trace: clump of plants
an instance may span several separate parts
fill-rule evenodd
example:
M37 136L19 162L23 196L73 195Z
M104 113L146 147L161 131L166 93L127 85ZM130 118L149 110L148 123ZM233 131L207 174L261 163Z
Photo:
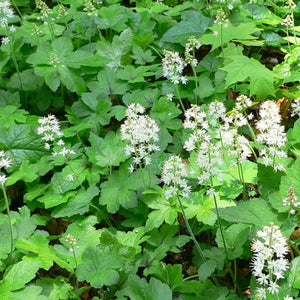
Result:
M158 300L253 299L284 300L299 299L300 280L299 237L300 158L299 23L300 5L291 1L248 2L244 1L149 1L95 0L81 1L3 0L0 4L0 151L0 299L105 299Z

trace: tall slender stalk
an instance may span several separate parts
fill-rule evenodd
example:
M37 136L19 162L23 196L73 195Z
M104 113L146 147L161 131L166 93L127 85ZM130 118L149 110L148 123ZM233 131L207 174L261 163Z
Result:
M179 89L177 84L175 84L175 87L177 95L178 98L181 106L183 110L183 112L185 112L185 108L183 104L182 99L181 100Z
M222 241L223 243L226 256L227 258L228 256L228 254L226 245L224 236L223 231L220 220L220 216L218 208L217 201L215 194L213 192L213 197L216 210L218 225L220 230ZM213 179L214 178L210 177L211 187L214 189Z
M23 19L23 16L19 9L14 0L11 0L12 5L13 5L21 19Z
M14 242L13 237L13 230L11 218L10 213L9 204L7 195L6 190L3 184L1 184L2 191L4 196L5 203L8 219L9 224L10 240L10 250L9 261L9 265L11 262L12 256L14 244L12 243Z
M192 239L199 254L204 264L205 261L206 263L205 255L204 257L203 251L201 247L197 241L195 236L191 228L188 220L185 213L184 208L180 199L180 197L177 192L177 198L181 209L182 215L184 219L187 229ZM216 286L220 286L219 285L215 277L213 275L211 276Z

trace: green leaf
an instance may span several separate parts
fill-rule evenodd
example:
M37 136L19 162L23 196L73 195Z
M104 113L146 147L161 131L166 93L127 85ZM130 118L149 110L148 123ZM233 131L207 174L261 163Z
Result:
M119 70L117 75L119 79L127 81L131 83L145 82L145 77L147 77L155 75L155 72L152 71L159 65L155 65L153 64L150 66L142 66L135 68L135 67L131 65L125 66L125 68L121 70Z
M173 139L168 130L178 130L182 128L182 122L177 117L182 113L180 109L178 109L174 103L169 101L164 98L154 100L154 103L150 112L150 116L155 119L158 123L160 129L159 133L159 145L162 151L167 147L168 143L171 143Z
M71 284L67 283L68 279L65 278L61 276L59 276L54 279L52 278L42 278L37 280L36 283L38 286L43 288L43 295L44 295L50 300L65 300L72 299L72 294L73 288Z
M92 92L90 93L86 93L82 94L82 101L78 101L73 104L70 113L74 117L74 122L86 123L93 127L100 129L101 125L105 125L109 124L110 120L110 114L108 113L111 107L111 102L106 95L100 94L97 92Z
M185 44L190 36L193 35L198 38L204 33L212 21L211 19L206 17L199 12L195 10L189 10L191 11L186 11L182 13L182 21L181 21L170 28L164 35L161 41L165 42L174 43L180 43L183 45Z
M35 162L39 160L47 152L44 148L43 144L44 144L40 137L36 134L34 132L31 125L22 125L14 124L8 128L2 128L0 131L0 148L7 152L7 155L13 160L13 164L12 168L15 170L21 165L23 161L29 160L29 162Z
M252 58L248 58L242 54L242 47L231 44L226 48L224 49L225 61L225 66L221 69L227 72L226 81L226 89L233 84L239 82L250 81L250 96L256 95L259 100L265 99L269 96L275 96L274 82L273 73L258 61Z
M250 231L250 226L246 224L233 224L226 228L223 232L227 250L227 259L232 260L242 256L243 252L243 247L247 240L248 240L248 236ZM217 233L217 237L216 239L218 246L224 248L223 240L222 239L220 230L218 230Z
M57 255L65 261L69 262L72 267L74 268L78 265L82 263L82 256L88 247L96 247L99 243L99 239L102 233L100 230L96 230L94 226L98 221L96 216L90 216L82 220L77 221L69 225L64 235L60 239L61 244L57 244L53 247ZM67 242L66 237L68 234L72 235L76 240L76 246L73 250L76 256L76 260L75 262L74 255L71 250L72 248L71 243Z
M286 212L290 209L286 205L284 208L282 200L287 197L288 191L290 187L294 188L295 195L300 199L300 186L299 182L300 170L300 157L298 158L297 158L293 165L288 167L285 172L286 172L286 175L281 177L280 186L279 191L272 194L269 198L270 198L270 202L273 207L280 212Z
M111 5L107 7L103 6L102 5L101 9L99 13L99 17L95 20L100 29L106 29L111 28L116 31L119 32L127 28L126 24L131 14L131 12L128 7L122 6L118 5Z
M19 169L20 170L18 170L8 177L7 182L6 181L7 186L12 185L16 182L20 180L22 180L25 182L31 182L38 178L39 177L38 172L38 168L37 164L29 164L29 161L27 160L25 161L23 161Z
M229 21L228 27L221 26L216 23L211 27L209 29L213 32L203 35L200 39L203 45L212 44L212 48L211 51L226 44L230 41L234 41L242 43L249 45L249 42L258 39L253 34L260 31L262 29L257 28L255 22L241 23L237 26L233 26ZM257 43L259 42L262 47L263 41L254 41ZM257 46L260 44L256 44Z
M104 93L105 95L124 94L129 88L127 84L123 81L119 80L115 71L109 67L105 67L104 69L99 72L97 77L98 81L99 82L92 82L88 85L91 90L96 91L99 93Z
M46 209L54 207L59 205L68 201L70 197L74 196L77 193L73 192L69 192L63 195L64 194L53 194L48 192L43 196L39 198L38 199L39 202L44 203L44 205Z
M49 270L55 261L59 266L64 268L71 272L72 272L72 268L64 261L57 257L52 247L48 245L49 241L47 240L45 236L40 235L36 235L28 238L27 240L23 239L16 239L16 248L30 252L22 258L23 260L31 263L41 262L41 267L45 269L45 270Z
M58 69L59 77L61 81L71 92L75 92L79 95L86 91L86 86L85 81L76 73L78 72L73 71L70 69L64 66L60 66L56 69Z
M5 298L8 299L21 300L25 299L36 300L48 300L48 298L43 295L41 295L42 289L41 287L32 285L29 285L25 287L26 288L13 292L9 297L11 298Z
M86 190L82 189L79 190L74 197L71 197L68 201L68 202L59 206L55 209L54 210L52 214L55 218L64 217L70 217L78 214L82 215L89 210L90 204L93 198L99 195L99 191L98 187L93 186L95 187L90 187ZM73 192L72 195L73 196Z
M123 56L127 54L130 51L132 43L133 37L133 33L131 29L127 27L120 35L120 36L115 35L113 39L112 43L110 43L103 41L98 42L97 45L98 54L103 57L107 59L109 62L107 66L115 71L116 70L121 66L122 66L122 60Z
M140 170L134 172L130 174L128 169L129 165L129 162L122 164L118 170L113 171L113 173L109 176L107 181L104 181L101 185L101 196L99 201L101 205L107 205L108 212L113 213L117 212L121 206L127 209L132 208L137 206L137 192L144 187L142 177L145 176L146 185L149 185L149 179L146 172L142 175ZM152 185L156 184L158 180L152 173L151 177L151 181Z
M4 108L0 108L0 126L3 126L7 128L13 125L15 124L13 123L25 123L27 118L26 117L27 114L29 113L22 109L19 109L15 106L9 105Z
M34 74L34 70L33 69L29 69L24 71L20 73L20 75L22 82L22 86L25 92L26 91L33 91L37 90L39 86L41 86L43 82L42 78ZM8 85L10 88L19 90L21 89L19 76L18 73L14 73L9 82Z
M267 225L271 222L278 224L278 216L275 212L269 205L267 201L260 199L253 199L255 200L250 200L246 202L238 202L235 207L219 208L220 217L229 222L236 223L240 223L251 224L256 225L261 227Z
M36 67L35 68L35 73L40 76L43 77L44 77L46 83L53 92L55 92L58 88L60 85L60 80L58 70L50 66L38 66Z
M125 143L120 140L120 134L110 131L105 135L104 139L99 137L91 132L89 140L91 144L91 147L87 148L86 153L88 155L90 162L97 165L101 167L118 166L120 165L120 163L125 161L127 157L124 150L125 148Z
M13 291L15 291L25 287L26 283L30 282L35 276L37 272L40 267L40 263L38 262L21 261L13 265L11 269L7 272L4 278L0 283L0 299L15 299Z
M204 281L215 271L216 267L216 262L212 260L207 260L209 261L204 262L199 268L198 272L199 280Z
M210 96L214 94L214 88L211 79L207 76L202 76L198 81L198 86L196 90L197 95L201 98L209 97Z
M138 46L137 44L133 44L133 48L132 51L134 55L131 56L135 61L136 64L141 65L145 65L146 63L150 63L154 61L155 57L155 56L152 55L152 51L149 49L148 48L145 52L142 47Z
M100 288L104 285L110 285L117 284L119 280L119 274L117 270L122 267L122 261L120 257L117 253L112 253L108 251L104 252L98 247L89 247L84 253L82 257L82 264L77 267L76 272L79 281L85 281L89 282L92 286L96 288Z
M73 52L66 56L64 60L64 64L69 67L72 68L78 68L82 66L99 67L103 66L107 61L106 59L97 55L91 54L90 52L81 50L76 50L78 51Z
M281 172L274 172L273 168L271 166L267 167L261 164L258 164L258 188L259 192L263 198L268 198L268 197L271 193L279 190L280 181L282 176L285 173ZM272 180L269 179L272 178Z
M180 253L181 252L180 248L184 246L190 239L190 237L186 235L178 235L179 226L175 225L163 224L159 229L155 229L148 233L149 237L147 241L150 246L147 254L149 255L149 261L156 259L159 260L163 259L168 251L176 253Z
M20 97L18 92L12 93L11 93L8 91L0 90L0 106L1 108L5 108L7 106L11 105L19 108L20 106Z
M129 299L136 300L158 300L156 299L172 300L172 292L168 285L163 283L160 281L152 277L148 283L144 278L141 278L135 275L129 278L126 282L124 288L117 293L118 297L125 296L129 297Z
M177 264L173 265L167 264L167 265L157 260L155 260L149 267L144 270L144 276L151 275L165 283L166 283L173 289L180 285L183 282L182 265Z
M291 262L290 268L287 279L288 282L293 288L300 289L300 256L293 258Z
M162 196L155 199L148 204L149 207L154 209L148 216L147 223L146 221L146 226L147 230L151 230L155 228L159 228L162 223L165 222L170 225L174 224L175 220L177 219L178 213L181 210L176 206L176 202L174 203L170 203L172 202L166 199Z
M195 216L199 222L203 222L205 224L212 226L214 225L217 219L217 215L213 210L215 207L214 199L208 196L204 196L203 193L197 192L196 193L192 193L189 199L183 201L183 205L188 208L185 209L186 214L189 219ZM217 199L218 208L222 208L234 206L234 203L231 201Z

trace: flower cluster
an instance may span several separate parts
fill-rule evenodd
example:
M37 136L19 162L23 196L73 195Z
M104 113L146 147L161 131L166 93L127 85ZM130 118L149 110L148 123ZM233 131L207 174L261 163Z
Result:
M291 105L292 111L291 115L292 117L296 116L300 117L300 97L299 97L295 99L294 100Z
M181 83L186 84L188 80L187 77L182 75L183 71L187 64L186 64L185 60L181 58L178 52L175 52L164 50L164 57L162 61L163 71L163 76L171 80L172 83L177 84Z
M73 252L75 247L74 247L77 243L77 239L72 235L71 234L67 234L65 237L65 241L71 245L70 251ZM80 246L76 246L77 250L79 247Z
M228 26L228 22L229 22L227 18L226 14L223 9L218 9L215 21L213 22L225 28L229 27Z
M3 167L8 168L12 166L12 161L7 155L5 151L1 150L0 153L0 171ZM5 174L1 174L0 172L0 182L1 185L5 185L6 179L7 179Z
M188 197L191 191L191 187L188 185L186 177L188 176L188 172L186 166L180 157L176 156L171 156L168 160L164 162L162 169L161 180L168 188L165 192L166 199L172 198L177 195L181 195L183 197Z
M282 22L281 25L283 25L287 27L293 27L294 25L294 18L292 14L288 14Z
M287 0L284 7L287 9L295 9L297 5L292 1L294 0Z
M6 44L8 44L10 41L10 36L9 38L10 32L15 32L16 29L15 28L13 25L9 26L9 19L12 19L14 16L14 12L12 8L9 0L2 0L0 3L0 27L5 28L6 32L6 36L2 37L1 42L1 43Z
M125 153L126 151L126 155L131 155L133 158L133 163L130 167L131 173L134 169L135 165L140 165L143 163L148 166L151 162L151 153L154 151L158 151L159 147L154 143L159 140L158 134L159 128L156 122L151 118L147 115L143 115L145 109L142 105L133 103L128 106L126 113L127 117L125 121L121 126L121 139L130 141L130 144L126 146Z
M40 11L41 12L41 16L37 17L38 20L43 20L45 25L46 25L50 22L48 21L54 21L55 19L54 15L53 17L53 12L47 5L44 1L40 0L36 0L35 2L36 6Z
M65 144L61 137L63 136L63 134L60 129L60 125L58 120L57 119L54 115L48 115L47 117L43 117L38 120L38 121L40 125L37 130L37 134L42 136L42 140L46 142L44 146L46 150L50 150L50 149L55 147L55 151L51 152L54 156L58 155L67 156L76 153L72 150L68 149L65 147L63 147Z
M253 241L252 246L253 255L252 268L252 272L260 286L257 290L257 296L261 299L266 299L268 293L273 294L278 294L280 286L278 284L278 280L284 279L284 274L289 265L288 260L283 257L289 252L287 243L278 226L277 226L270 222L270 226L264 226L262 230L257 231L257 237L260 238Z
M284 170L284 166L280 163L277 162L277 160L282 158L287 157L287 153L282 148L284 147L287 140L285 131L284 130L284 126L280 126L281 118L277 104L269 99L261 104L259 114L261 119L257 123L256 127L259 131L259 134L257 136L257 141L261 143L265 146L260 151L260 155L262 158L264 165L269 166L273 166L275 171Z
M83 10L87 12L88 12L88 16L92 16L94 14L96 16L98 16L98 13L96 12L96 8L93 4L91 0L85 0L84 3L84 8Z
M288 191L287 197L282 200L283 202L283 206L289 206L290 208L289 214L294 215L296 213L296 209L300 206L300 202L296 200L298 200L298 199L296 195L293 187L290 187Z
M188 42L185 46L185 59L186 63L191 65L193 67L197 67L198 63L197 59L195 57L195 52L194 54L195 49L199 49L201 46L201 42L194 37L196 36L190 36L188 40Z
M192 105L185 113L184 128L192 129L192 132L184 144L184 149L188 151L196 150L196 165L200 168L198 178L199 184L205 184L210 186L208 193L213 195L214 191L211 185L211 181L213 177L217 176L218 180L222 180L223 172L220 167L227 159L234 167L239 162L245 160L251 156L249 141L245 137L238 134L238 127L245 125L247 121L241 111L246 109L252 103L250 99L245 96L242 96L237 99L236 106L230 115L227 114L225 105L221 102L215 101L209 104L207 112L202 108L196 105Z

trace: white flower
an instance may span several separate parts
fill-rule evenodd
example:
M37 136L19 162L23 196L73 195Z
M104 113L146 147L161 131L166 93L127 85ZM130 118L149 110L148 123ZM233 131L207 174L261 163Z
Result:
M171 82L175 84L179 84L181 82L185 84L187 82L187 78L184 76L182 76L183 70L186 66L186 62L181 58L178 52L174 52L165 50L162 52L164 53L164 57L162 61L163 71L163 76L171 80Z
M283 206L289 206L290 210L289 213L293 215L296 213L296 210L299 205L300 207L300 202L296 200L298 200L297 196L295 194L294 188L292 187L290 187L288 191L287 198L285 198L281 201L283 201Z
M2 39L2 43L5 45L7 45L10 41L9 37L3 37Z
M8 157L7 156L6 152L4 150L0 150L0 158L1 156L0 163L0 172L3 167L8 168L12 166L12 160ZM7 179L6 175L0 173L0 184L5 185L5 183Z
M167 95L167 100L172 101L172 100L174 96L174 94L172 93L168 94Z
M159 133L159 128L155 120L151 118L147 115L141 115L145 112L145 108L139 104L132 103L128 107L126 111L127 117L125 121L121 126L121 139L130 141L130 145L126 145L125 150L126 155L131 155L133 158L133 163L135 164L130 166L130 171L134 170L134 165L139 165L143 163L148 166L151 162L151 153L154 151L158 151L159 147L154 143L159 140L158 131Z
M8 158L2 158L0 161L0 168L4 167L8 168L12 166L12 160Z
M66 176L68 177L67 178L69 182L75 181L74 180L74 174L70 174Z
M0 184L5 185L6 179L7 181L6 175L1 175L0 173Z
M257 281L261 286L257 291L258 296L263 299L267 298L266 297L266 290L271 294L277 294L279 290L278 280L284 279L284 273L288 268L289 264L288 260L283 257L288 253L288 248L286 240L277 226L270 222L270 226L264 226L262 230L257 231L257 237L260 239L254 240L252 246L252 250L254 254L252 264L252 272L255 277L257 277Z
M281 25L283 25L289 27L293 27L294 25L294 19L292 14L288 14L284 20L282 21Z
M292 116L296 116L300 117L300 97L299 97L295 99L294 100L292 104L291 103L292 112L291 116L294 117Z
M164 162L162 169L161 180L165 185L169 187L166 191L165 194L166 199L173 197L181 193L181 197L188 197L191 191L191 187L187 184L187 180L188 172L185 165L180 157L176 156L171 156L168 160Z
M261 143L264 147L260 151L260 156L262 157L263 163L267 166L273 166L275 171L284 169L282 164L277 163L278 158L287 157L287 153L282 149L285 145L287 140L285 131L283 126L280 125L281 119L279 112L279 108L277 107L276 103L270 100L267 100L261 104L259 114L261 119L257 122L256 127L260 132L257 136L257 141Z

